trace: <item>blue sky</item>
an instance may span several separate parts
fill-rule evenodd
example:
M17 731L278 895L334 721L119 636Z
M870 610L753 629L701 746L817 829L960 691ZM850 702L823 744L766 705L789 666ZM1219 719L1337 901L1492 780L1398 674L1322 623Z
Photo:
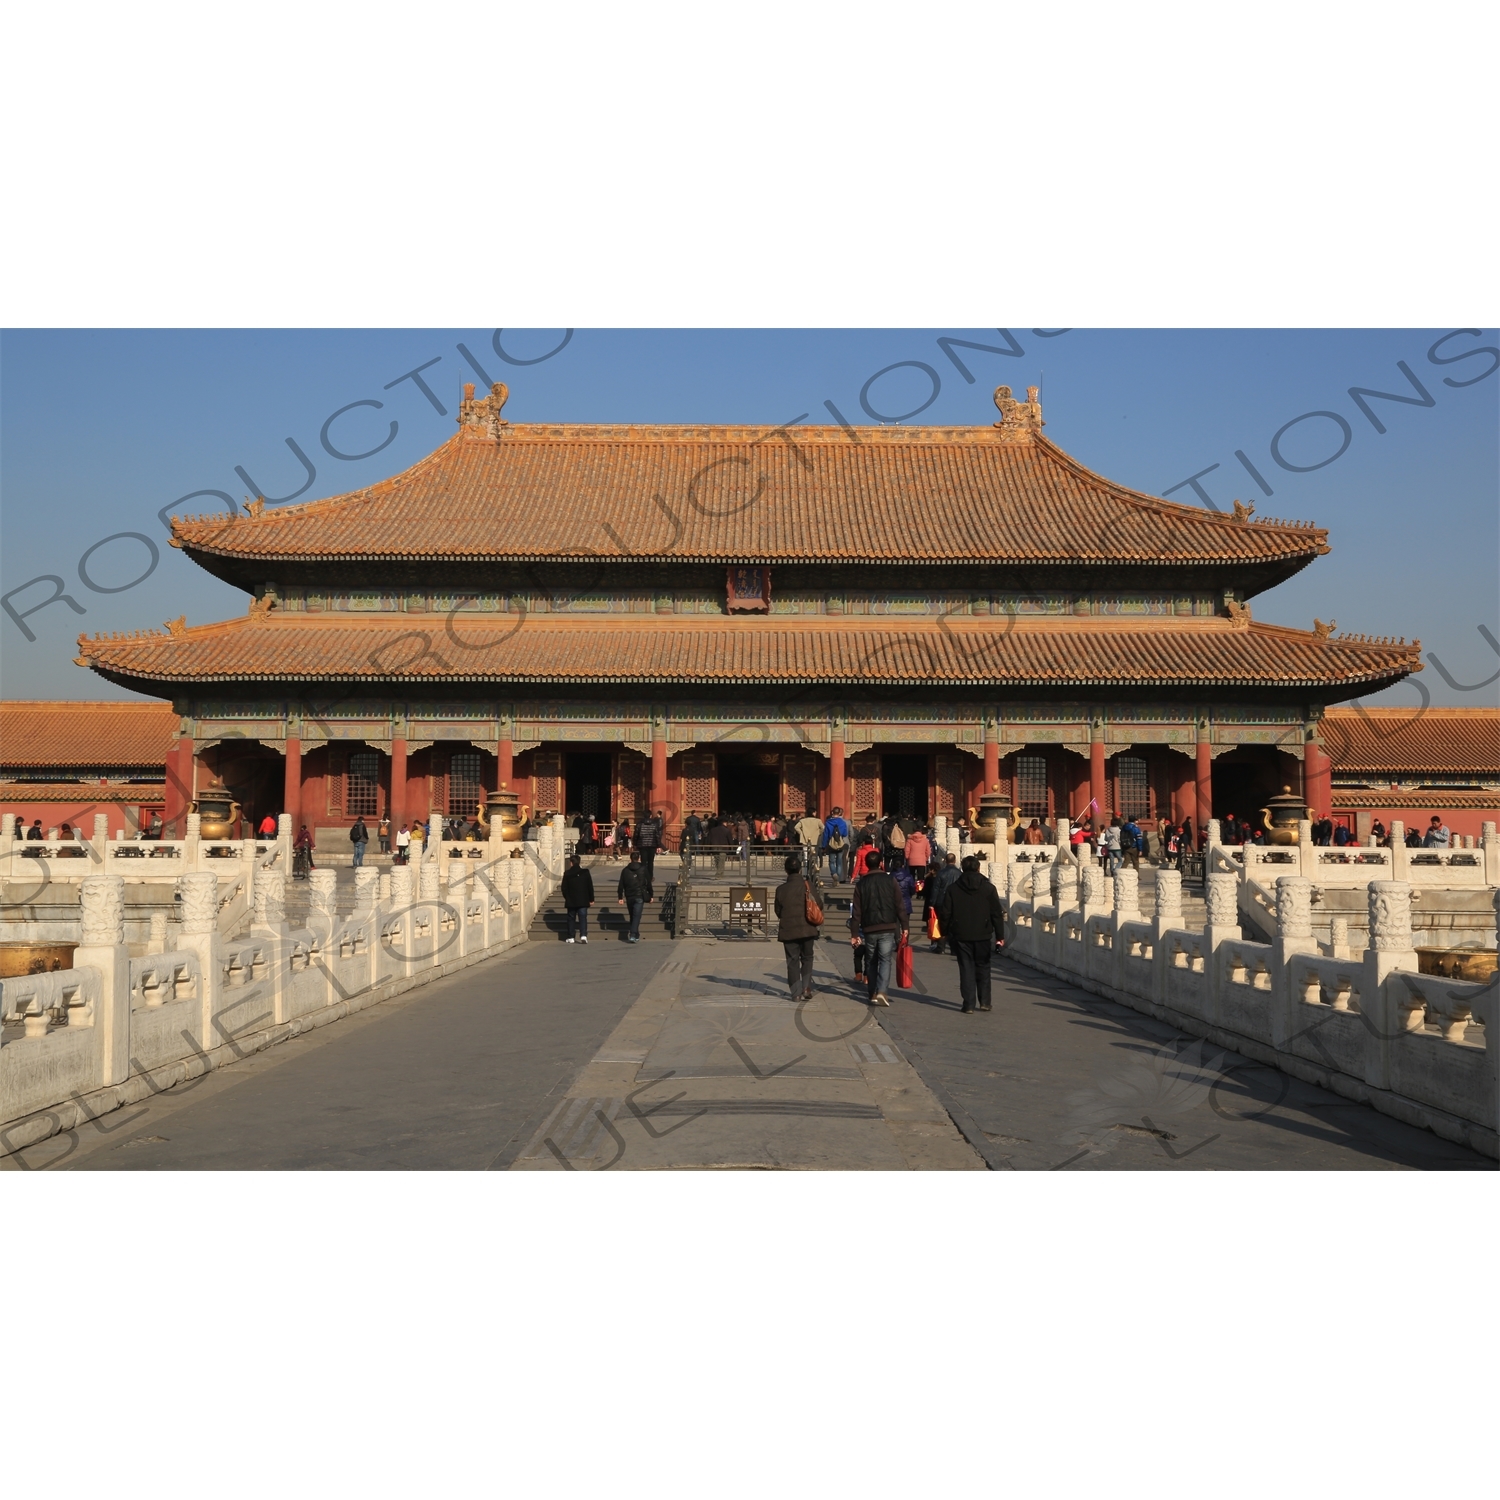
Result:
M1480 628L1500 642L1500 354L1475 352L1500 343L1495 330L1177 331L981 329L811 330L602 330L508 331L483 330L19 331L0 334L0 589L37 639L0 611L0 688L6 697L125 697L72 662L78 632L153 627L182 612L193 624L243 613L246 599L170 550L158 512L222 509L209 490L239 498L249 490L239 468L271 499L293 494L309 477L285 440L292 438L316 471L301 500L346 492L408 467L452 433L460 384L480 380L457 346L510 389L511 420L828 422L830 401L853 423L901 415L916 423L991 423L993 386L1041 384L1048 436L1098 472L1149 492L1199 504L1190 475L1222 509L1242 497L1266 515L1312 520L1329 528L1333 553L1254 603L1256 617L1308 628L1315 614L1348 630L1421 638L1429 665L1418 679L1436 704L1496 703L1500 656ZM1431 406L1369 400L1382 434L1349 393L1351 386L1416 396L1402 362L1430 396ZM341 453L361 453L396 435L369 459L333 458L319 437L329 416L354 402L374 402L339 416L327 438ZM84 615L59 602L26 614L55 590L42 576L57 575ZM974 380L969 384L938 339L965 340L1014 353L951 347ZM1372 701L1417 705L1420 694L1408 683ZM445 414L405 375L418 367ZM1268 497L1235 453L1240 451L1274 492Z

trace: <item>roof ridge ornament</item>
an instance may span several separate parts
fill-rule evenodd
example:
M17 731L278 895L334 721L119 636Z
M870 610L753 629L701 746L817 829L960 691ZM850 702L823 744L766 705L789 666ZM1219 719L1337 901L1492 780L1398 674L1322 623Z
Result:
M498 441L501 429L510 425L500 414L509 397L508 385L495 381L486 397L475 399L475 384L469 382L464 385L457 423L465 437L483 440Z
M1314 635L1319 640L1325 640L1329 639L1337 625L1336 619L1325 622L1315 617L1314 624Z
M1247 505L1237 498L1233 502L1233 520L1243 523L1247 522L1255 513L1256 507L1253 501Z
M1248 605L1237 600L1231 596L1225 596L1225 608L1236 629L1248 629L1251 623L1251 611Z
M1000 385L994 391L994 403L1001 415L1001 420L994 425L1006 440L1028 441L1032 433L1039 432L1044 425L1039 397L1039 387L1028 386L1026 402L1015 401L1010 386Z
M186 633L185 613L173 620L165 621L164 626L170 636L180 636Z
M253 499L246 495L244 502L244 509L251 518L258 518L262 515L266 503L263 496L259 496Z

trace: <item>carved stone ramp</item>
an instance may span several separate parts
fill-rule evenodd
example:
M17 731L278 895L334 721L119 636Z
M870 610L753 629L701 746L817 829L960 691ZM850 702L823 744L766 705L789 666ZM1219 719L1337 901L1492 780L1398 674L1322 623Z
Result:
M511 1170L792 1169L893 1170L985 1170L985 1164L881 1027L861 994L831 966L829 945L818 944L814 1000L796 1003L789 999L780 945L736 946L687 938L681 941L522 1151Z

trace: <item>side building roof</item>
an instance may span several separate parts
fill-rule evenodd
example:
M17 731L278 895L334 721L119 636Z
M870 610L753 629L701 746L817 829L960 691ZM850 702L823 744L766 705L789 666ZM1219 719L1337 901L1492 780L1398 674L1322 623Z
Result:
M407 471L352 494L279 509L253 504L257 514L173 520L173 542L211 572L245 588L274 578L279 563L474 561L478 562L603 561L778 563L1101 565L1239 565L1255 572L1254 588L1269 586L1328 550L1326 531L1306 523L1254 520L1241 505L1233 516L1161 499L1112 482L1086 468L1042 435L1041 405L996 391L1002 422L983 427L691 426L508 424L500 416L504 387L477 401L468 386L455 436Z
M176 735L179 721L169 704L156 702L0 700L0 766L19 771L107 766L162 768Z
M1375 707L1330 709L1322 721L1320 737L1336 771L1344 773L1460 775L1470 773L1500 778L1500 708L1397 708Z

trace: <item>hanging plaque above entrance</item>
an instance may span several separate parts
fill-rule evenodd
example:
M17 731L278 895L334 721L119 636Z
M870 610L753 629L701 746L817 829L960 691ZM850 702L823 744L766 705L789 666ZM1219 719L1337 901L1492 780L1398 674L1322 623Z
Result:
M770 567L739 566L728 569L727 588L727 612L769 612L771 588Z

